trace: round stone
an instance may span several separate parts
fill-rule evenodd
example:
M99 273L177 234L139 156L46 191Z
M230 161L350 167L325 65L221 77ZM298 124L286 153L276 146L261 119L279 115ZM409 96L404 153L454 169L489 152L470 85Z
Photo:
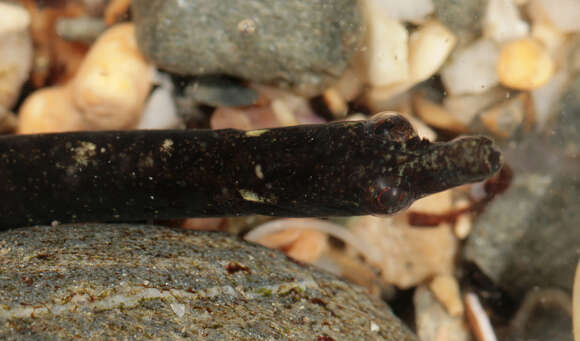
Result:
M77 224L52 227L44 226L11 230L0 233L0 326L0 339L129 339L145 337L155 339L268 340L276 339L317 340L416 340L413 336L391 312L384 303L367 295L362 288L347 283L329 274L292 261L281 253L220 233L175 230L158 226L130 225Z
M132 4L132 12L137 28L138 43L143 53L161 68L178 74L189 75L225 74L256 82L291 88L306 95L318 94L326 88L328 84L342 75L362 38L362 21L356 1L346 0L290 0L286 1L270 0L217 1L211 0L134 0Z

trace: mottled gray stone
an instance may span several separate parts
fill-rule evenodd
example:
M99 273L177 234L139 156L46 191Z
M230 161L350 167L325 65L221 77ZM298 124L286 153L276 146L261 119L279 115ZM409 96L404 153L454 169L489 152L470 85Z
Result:
M54 227L47 226L18 229L0 232L0 339L160 339L263 340L314 340L326 334L336 340L416 340L391 312L385 304L366 295L362 289L327 274L293 262L280 253L219 233L174 230L157 226L128 225L80 224Z
M131 5L137 29L137 39L142 52L160 67L174 73L186 75L227 74L257 82L292 88L304 94L311 95L318 93L342 74L358 46L362 36L361 32L362 20L355 0L255 0L233 1L198 0L134 0Z
M477 221L473 232L466 246L465 257L474 262L492 279L516 298L520 298L533 287L560 288L570 293L578 257L578 248L580 241L580 77L571 83L569 90L562 100L559 115L548 136L530 135L505 150L505 159L514 169L514 180L510 188L491 203Z
M488 0L434 0L435 11L438 18L458 36L460 46L469 42L469 41L478 36L481 31L482 25L481 23L484 15Z

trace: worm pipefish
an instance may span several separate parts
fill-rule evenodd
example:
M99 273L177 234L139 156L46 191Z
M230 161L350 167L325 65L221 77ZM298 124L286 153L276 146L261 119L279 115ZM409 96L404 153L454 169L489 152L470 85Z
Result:
M413 201L426 195L466 183L481 181L499 170L502 163L501 154L489 138L481 136L464 137L445 143L432 143L419 138L406 119L401 116L380 114L368 120L245 131L233 130L172 130L81 132L0 137L0 227L4 228L53 222L100 221L126 221L191 217L233 216L257 214L292 217L315 217L394 213L409 206Z

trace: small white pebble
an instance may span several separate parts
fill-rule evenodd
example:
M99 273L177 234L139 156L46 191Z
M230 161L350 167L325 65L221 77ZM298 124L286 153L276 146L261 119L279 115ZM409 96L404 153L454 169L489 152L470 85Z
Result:
M373 321L371 321L370 324L370 328L371 332L378 332L380 331L380 327Z

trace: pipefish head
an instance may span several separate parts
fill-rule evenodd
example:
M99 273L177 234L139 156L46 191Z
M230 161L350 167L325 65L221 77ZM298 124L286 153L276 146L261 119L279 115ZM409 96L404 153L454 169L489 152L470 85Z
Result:
M367 134L376 147L370 148L371 154L367 159L372 160L366 169L365 193L367 210L375 214L391 214L406 208L419 198L460 185L484 180L498 171L502 165L502 154L489 138L482 136L462 137L446 143L432 143L419 137L408 121L400 115L385 113L374 116L368 121Z

